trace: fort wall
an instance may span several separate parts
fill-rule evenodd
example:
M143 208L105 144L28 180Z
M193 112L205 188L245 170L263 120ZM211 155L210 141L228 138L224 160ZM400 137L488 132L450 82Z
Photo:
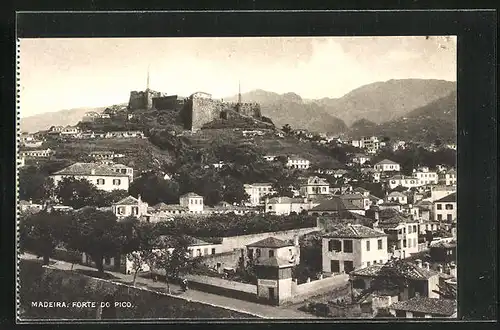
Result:
M152 99L152 107L157 110L177 110L178 108L178 97L177 95L174 95L170 96L166 96L156 97Z
M129 101L128 107L130 110L143 109L151 109L153 106L153 98L157 98L162 96L160 92L158 92L151 90L144 91L131 91Z

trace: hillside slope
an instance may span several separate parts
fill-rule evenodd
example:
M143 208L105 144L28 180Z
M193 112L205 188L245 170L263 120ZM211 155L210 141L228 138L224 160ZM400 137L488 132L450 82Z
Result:
M456 82L440 80L414 79L403 79L401 80L391 80L384 82L377 82L360 87L337 99L324 98L313 102L323 107L326 112L333 116L340 118L348 125L360 119L365 119L379 124L399 118L405 115L415 109L426 105L434 101L447 95L451 92L456 89Z
M353 137L369 136L370 135L387 136L393 139L402 139L408 141L421 141L431 143L438 139L444 142L456 142L457 125L456 121L457 113L457 98L456 91L450 93L446 96L412 111L401 118L384 123L379 125L359 127L350 131L349 135Z

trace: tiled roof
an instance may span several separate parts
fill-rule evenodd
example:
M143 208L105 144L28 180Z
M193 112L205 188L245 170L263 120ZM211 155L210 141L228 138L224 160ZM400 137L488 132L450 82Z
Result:
M375 164L376 165L391 164L399 164L395 162L387 159L385 159Z
M389 306L390 309L414 312L444 316L452 316L456 312L457 308L457 304L456 300L446 299L442 299L423 297L415 297L404 301L400 301L393 304Z
M177 237L170 235L161 235L158 240L158 244L161 246L166 247L171 247L175 243L174 242ZM210 245L213 243L209 243L195 237L193 237L185 235L184 237L188 242L190 247L191 246Z
M334 211L355 210L359 210L363 209L359 207L352 204L349 200L338 197L334 197L331 199L323 202L310 210L311 211Z
M112 204L114 205L137 205L139 201L135 198L133 196L129 196L115 203Z
M456 192L451 194L450 194L440 199L435 201L436 202L440 203L443 202L456 202Z
M366 193L370 191L366 189L361 187L358 187L352 190L355 192L364 193Z
M248 247L252 247L273 248L278 248L290 246L293 246L293 244L276 238L274 237L269 237L267 238L250 244L246 246Z
M351 224L343 226L339 226L338 229L324 235L324 237L333 238L371 238L387 236L385 233L376 230L362 225L354 224Z
M387 197L406 197L406 195L398 191L393 191L387 195L389 196Z
M254 261L256 266L261 266L282 267L290 267L294 266L294 263L289 260L277 257L273 257L269 258L258 258Z
M181 196L179 197L181 198L203 198L203 197L193 192L190 192L185 194Z
M384 264L377 264L367 267L355 270L349 274L357 276L380 277L386 277L403 278L411 280L425 280L433 276L439 276L440 273L433 270L418 267L417 265L404 260L398 259L391 260Z
M304 199L302 198L281 197L280 197L274 197L269 199L269 203L271 204L276 203L288 204L295 203L304 203ZM280 198L281 202L279 202L279 200Z
M56 172L52 174L54 175L87 176L91 175L104 176L125 177L128 177L128 175L115 172L108 165L93 163L76 163ZM94 174L91 172L94 171Z

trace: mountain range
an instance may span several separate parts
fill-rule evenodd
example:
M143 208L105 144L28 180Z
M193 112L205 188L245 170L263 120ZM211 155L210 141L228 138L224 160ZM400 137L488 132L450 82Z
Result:
M292 128L304 128L314 132L341 133L350 131L348 126L362 119L377 125L403 117L414 110L429 104L447 95L456 90L456 82L440 80L408 79L383 81L362 86L339 98L325 98L313 100L305 100L299 95L293 92L280 94L263 90L256 90L242 94L242 102L256 102L260 103L263 115L272 119L278 128L288 123ZM79 108L32 116L21 119L21 130L31 132L46 129L53 125L74 125L79 121L85 112L90 111L102 112L106 107L97 108ZM238 96L234 95L224 98L225 101L236 101Z
M456 142L457 126L456 118L457 116L457 95L456 91L452 91L447 95L432 102L424 106L414 109L402 117L382 123L378 125L368 121L357 121L349 133L349 136L357 138L364 136L369 136L373 135L380 136L387 136L393 139L400 139L408 141L419 141L432 143L438 139L444 142Z

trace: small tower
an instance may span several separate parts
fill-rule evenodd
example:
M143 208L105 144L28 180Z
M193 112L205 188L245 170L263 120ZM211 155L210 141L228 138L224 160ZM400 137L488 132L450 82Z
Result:
M239 80L239 85L238 100L238 105L242 104L241 103L241 84Z

